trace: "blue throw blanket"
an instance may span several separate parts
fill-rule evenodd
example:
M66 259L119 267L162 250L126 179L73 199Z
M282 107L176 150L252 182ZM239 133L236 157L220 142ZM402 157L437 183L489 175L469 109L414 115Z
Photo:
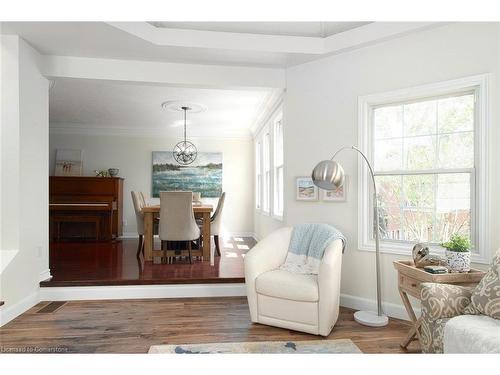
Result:
M300 274L318 274L322 258L325 250L331 242L337 239L341 239L343 243L342 251L344 251L346 240L342 233L332 226L325 224L306 223L295 226L293 230L287 256L285 263L279 268L281 269Z

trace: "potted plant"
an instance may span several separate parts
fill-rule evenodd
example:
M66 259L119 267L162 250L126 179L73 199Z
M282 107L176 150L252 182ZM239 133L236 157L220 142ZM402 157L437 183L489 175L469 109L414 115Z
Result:
M446 255L447 265L451 272L470 272L470 260L471 256L470 247L471 246L469 238L458 234L455 234L450 237L449 241L441 244L446 250Z

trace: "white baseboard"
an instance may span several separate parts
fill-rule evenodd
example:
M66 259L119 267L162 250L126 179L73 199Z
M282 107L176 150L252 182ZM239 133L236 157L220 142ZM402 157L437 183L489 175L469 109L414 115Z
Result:
M18 316L25 312L40 302L39 293L35 292L15 304L10 306L6 305L0 308L0 327L4 325L14 319Z
M244 283L225 283L221 284L205 284L139 285L113 286L69 287L43 287L36 293L30 295L14 305L3 307L0 311L0 326L4 325L31 308L41 301L101 300L130 299L179 298L214 297L246 296L246 288ZM367 310L376 311L376 301L351 295L341 294L340 301L341 306L357 310ZM392 303L382 302L384 313L391 317L405 320L409 319L404 306ZM421 309L415 308L418 317Z
M240 296L246 296L246 289L244 283L222 283L220 284L193 284L151 285L104 286L76 287L44 287L40 288L40 301L96 300L127 299L173 298L215 297Z
M257 236L255 232L226 232L222 235L228 237L249 237L253 238L257 240ZM128 239L130 238L135 239L139 238L137 232L124 232L122 236L120 236L120 238L124 239Z
M39 277L39 281L41 282L52 278L52 276L50 272L50 269L43 270L45 271L40 272Z
M360 297L342 294L340 296L340 304L341 306L357 310L377 311L377 305L376 300L373 300ZM384 312L387 316L400 319L409 321L410 319L403 305L396 304L387 302L382 302L382 307ZM419 316L420 314L420 308L414 308L416 315Z

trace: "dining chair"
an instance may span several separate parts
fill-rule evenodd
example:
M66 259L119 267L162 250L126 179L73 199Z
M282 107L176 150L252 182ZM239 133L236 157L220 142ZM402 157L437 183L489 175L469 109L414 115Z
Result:
M226 193L224 191L218 201L216 210L211 218L211 223L210 228L211 234L214 238L215 247L218 255L220 256L221 254L219 243L219 236L221 233L222 227L221 222L222 224L222 215Z
M216 209L214 213L210 219L210 235L214 237L215 249L217 251L217 255L220 256L221 254L219 243L219 236L222 231L222 214L224 205L225 197L225 192L223 192L218 201ZM204 221L200 220L196 222L200 228L203 226L203 222ZM215 258L213 253L211 253L211 259ZM210 242L210 238L206 240ZM212 247L211 250L212 252Z
M147 206L147 204L148 206L147 201L143 192L141 191L139 192L138 193L142 202L143 206Z
M165 192L160 192L160 213L159 236L162 243L162 250L164 250L164 255L167 260L180 255L174 250L168 250L169 242L176 241L187 242L187 248L189 255L189 262L192 263L192 241L197 240L200 236L200 229L196 223L193 211L192 196L192 192L188 191L169 191Z
M131 191L132 200L136 217L136 224L137 230L139 237L139 241L136 255L138 258L141 252L144 254L144 215L142 209L146 206L143 194L140 192ZM159 222L155 221L153 227L153 234L156 235L158 234L158 223Z
M136 217L136 224L137 230L139 237L139 241L136 256L139 257L140 253L144 251L144 215L142 211L143 206L139 193L135 192L136 191L131 191L132 200Z

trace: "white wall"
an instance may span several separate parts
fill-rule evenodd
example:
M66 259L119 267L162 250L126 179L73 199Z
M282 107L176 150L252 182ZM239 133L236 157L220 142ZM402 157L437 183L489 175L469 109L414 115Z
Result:
M37 301L40 277L48 276L48 125L48 81L40 74L39 67L40 55L24 41L15 36L2 36L2 168L1 175L2 197L1 253L2 258L12 250L17 250L17 254L1 274L0 297L5 303L0 313L0 325L11 319Z
M285 112L285 196L286 224L291 225L308 221L320 221L330 223L340 229L350 241L343 257L342 284L342 294L373 300L376 299L374 253L357 250L357 155L347 152L338 156L350 178L347 203L296 202L294 194L295 176L309 175L317 162L330 157L339 147L357 144L357 96L388 91L484 73L492 73L492 84L490 88L492 119L489 140L498 140L499 135L497 111L498 88L497 77L500 61L499 29L497 24L462 23L449 25L426 31L351 52L327 58L287 69L287 88ZM499 227L499 160L498 147L493 143L494 154L490 155L491 205L494 216L491 221L494 226L490 229L492 249L500 248ZM410 257L383 254L381 267L383 300L390 303L402 305L397 290L397 278L392 261Z
M124 178L124 220L128 223L124 228L124 233L136 235L136 221L130 194L132 190L143 191L147 196L151 196L152 151L169 151L180 139L174 138L123 136L104 136L69 134L50 132L50 173L54 174L54 163L56 150L60 148L82 149L84 153L83 159L84 175L94 175L93 170L114 167L121 169L119 175ZM228 233L243 234L253 233L253 162L252 143L251 139L236 139L192 138L199 152L223 152L223 189L226 193L223 220L223 227Z

